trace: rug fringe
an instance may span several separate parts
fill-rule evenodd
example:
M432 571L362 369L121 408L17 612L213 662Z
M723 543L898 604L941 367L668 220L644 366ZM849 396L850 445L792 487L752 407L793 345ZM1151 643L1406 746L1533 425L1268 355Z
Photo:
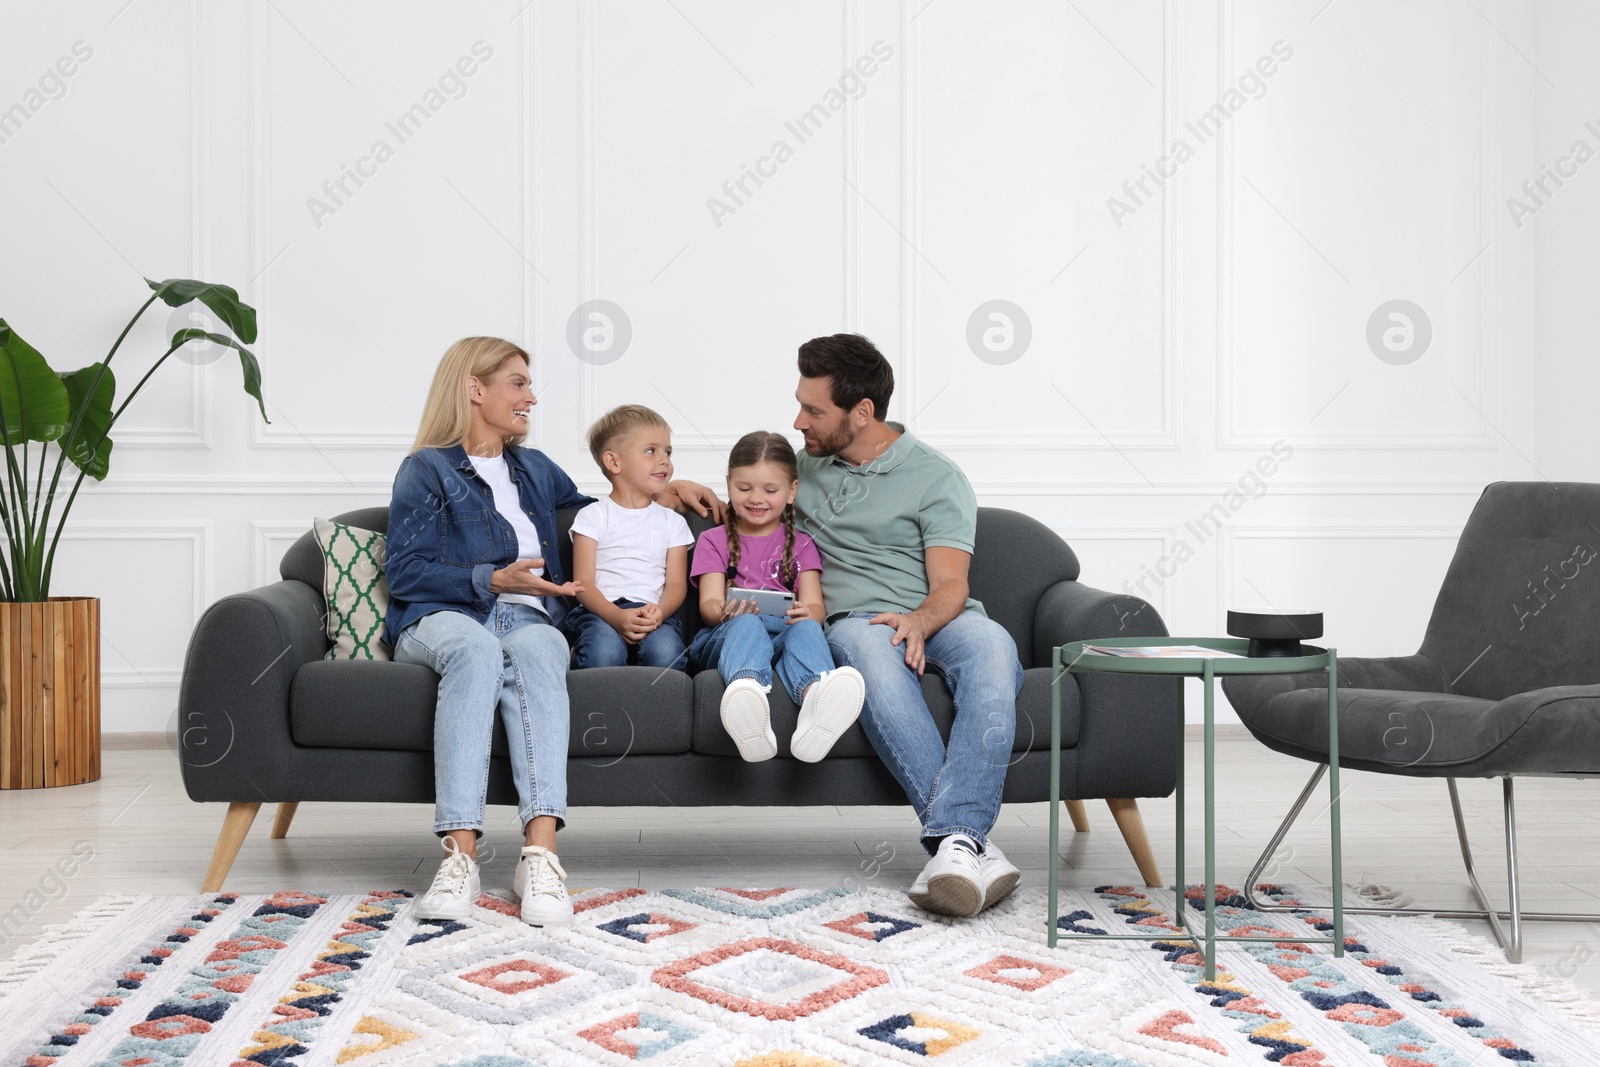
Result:
M36 936L19 947L9 959L0 962L0 1003L29 979L55 961L86 937L100 929L109 921L116 919L146 897L119 894L104 896L85 906L65 922L45 925Z
M1455 922L1424 916L1395 916L1429 935L1451 953L1471 959L1478 967L1507 980L1529 997L1551 1005L1575 1020L1588 1023L1600 1023L1600 998L1574 984L1568 979L1549 974L1530 964L1512 964L1506 960L1504 950L1493 940L1463 928Z
M1375 883L1364 883L1347 886L1347 890L1374 906L1385 907L1408 907L1414 904L1414 898L1402 890L1387 884Z

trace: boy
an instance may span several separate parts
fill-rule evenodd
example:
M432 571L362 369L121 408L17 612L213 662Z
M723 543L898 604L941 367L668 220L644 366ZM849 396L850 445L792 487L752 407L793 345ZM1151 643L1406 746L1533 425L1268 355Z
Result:
M602 416L588 431L589 450L613 487L610 495L582 509L572 523L574 578L581 586L579 605L567 614L562 626L572 646L574 669L634 664L660 668L683 667L685 649L676 615L687 591L688 548L695 540L683 517L654 501L672 478L671 430L660 414L640 405L623 405Z

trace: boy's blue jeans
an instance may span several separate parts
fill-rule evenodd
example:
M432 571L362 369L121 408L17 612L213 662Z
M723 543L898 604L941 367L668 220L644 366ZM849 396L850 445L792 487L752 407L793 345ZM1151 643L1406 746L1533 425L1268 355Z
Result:
M562 826L566 810L566 765L570 718L566 678L569 646L548 617L528 604L496 603L483 625L462 612L443 610L427 614L400 633L394 653L395 661L427 665L440 675L434 726L436 801L435 832L483 827L493 727L497 714L506 732L522 827L541 814L554 816Z
M853 612L827 628L827 641L837 664L854 666L865 678L865 700L859 721L877 753L906 792L922 823L922 845L932 855L940 838L962 832L983 846L998 816L1006 772L1012 758L1017 698L1024 678L1013 639L1002 626L978 612L967 609L925 642L926 667L942 675L954 698L956 713L947 747L923 698L919 676L905 662L905 645L892 645L893 626L869 624L872 612Z
M726 684L740 678L751 678L764 687L771 687L774 663L779 680L794 702L800 704L806 689L818 680L822 673L835 668L821 625L811 618L790 625L780 616L740 615L697 633L689 651L690 664L696 670L715 667Z
M573 648L572 669L630 665L684 669L685 650L677 614L667 618L636 645L631 645L606 621L579 604L570 610L563 621L562 628ZM642 601L618 599L612 603L621 608L643 607Z

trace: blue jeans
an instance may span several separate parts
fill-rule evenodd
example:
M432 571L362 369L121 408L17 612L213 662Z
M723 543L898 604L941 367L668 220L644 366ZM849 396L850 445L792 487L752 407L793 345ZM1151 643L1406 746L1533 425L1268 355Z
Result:
M925 642L926 667L941 674L952 693L957 710L947 749L925 702L917 673L904 662L905 645L891 645L893 626L869 624L872 612L856 612L834 622L827 630L827 641L837 663L856 667L865 680L865 702L859 719L873 747L905 791L923 825L922 844L931 855L941 837L963 832L982 846L998 815L1015 732L1016 701L1023 677L1014 642L1003 626L970 609L955 618Z
M751 678L764 687L771 687L774 662L778 678L795 703L800 705L805 690L834 665L821 625L811 618L790 625L781 617L757 615L739 615L714 627L700 630L689 648L689 661L695 671L715 667L725 684L740 678Z
M685 664L685 650L677 615L667 618L636 645L631 645L609 623L580 604L569 610L561 627L571 643L573 651L572 669L631 665L682 669ZM612 603L621 608L634 608L644 605L641 601L618 599Z
M427 614L401 632L394 653L395 661L426 665L440 675L434 726L435 789L436 793L435 832L483 828L493 729L497 711L506 732L522 827L537 816L555 816L561 828L566 811L566 763L570 722L566 672L569 655L567 642L546 616L530 605L496 602L483 625L461 612L446 610Z

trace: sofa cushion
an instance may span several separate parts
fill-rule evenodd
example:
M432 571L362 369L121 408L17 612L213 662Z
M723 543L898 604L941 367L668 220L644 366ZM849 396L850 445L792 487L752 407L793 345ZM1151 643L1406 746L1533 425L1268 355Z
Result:
M1017 723L1013 752L1049 750L1051 718L1050 668L1025 670L1023 686L1017 702ZM738 749L720 722L720 701L726 686L715 670L703 670L694 677L694 712L693 750L703 754L737 756ZM920 679L923 695L942 738L948 739L955 712L954 702L942 678L931 670ZM775 681L769 697L772 727L777 737L779 757L787 757L799 710L782 686ZM1062 749L1076 747L1079 730L1079 692L1075 677L1067 676L1062 689ZM828 756L855 757L877 755L858 721L835 745Z
M387 536L383 533L318 518L313 521L313 531L323 555L324 567L323 587L327 608L326 615L328 634L332 644L324 659L359 659L389 661L393 652L382 638L390 597L384 574Z
M328 660L307 663L295 674L290 697L291 733L296 744L305 746L432 752L437 675L425 666L393 662ZM690 751L691 680L683 672L640 667L617 667L568 672L567 681L571 712L568 758L619 758L627 754L678 754ZM492 751L503 758L507 753L504 730L496 725Z

